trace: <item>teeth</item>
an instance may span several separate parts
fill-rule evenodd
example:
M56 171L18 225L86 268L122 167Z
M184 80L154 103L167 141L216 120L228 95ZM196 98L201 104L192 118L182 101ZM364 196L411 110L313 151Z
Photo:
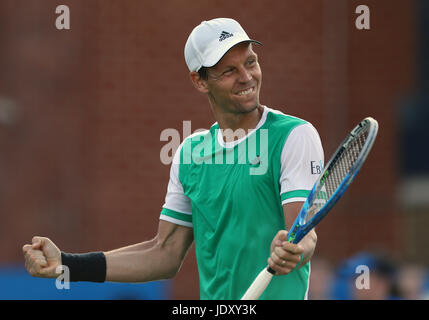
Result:
M238 92L238 95L241 96L251 93L253 90L253 88L249 88L249 89L242 91Z

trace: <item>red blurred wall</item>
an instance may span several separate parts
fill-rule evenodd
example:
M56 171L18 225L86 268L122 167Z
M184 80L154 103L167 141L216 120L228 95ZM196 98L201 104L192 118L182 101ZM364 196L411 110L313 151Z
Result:
M369 114L380 122L380 132L375 147L357 180L332 214L319 228L318 254L337 262L357 251L379 246L406 256L398 231L406 224L394 196L398 182L395 141L398 120L394 111L395 103L412 88L414 79L414 9L411 1L300 1L296 0L246 1L138 1L134 0L66 1L7 0L0 2L0 34L2 46L0 53L0 97L12 104L10 121L0 122L0 216L0 262L22 262L21 247L35 235L49 236L65 251L107 250L149 239L155 235L169 177L169 167L160 162L160 150L167 142L159 140L162 130L173 127L182 133L182 120L192 120L192 129L207 128L215 121L207 100L191 86L183 56L184 44L192 28L203 20L222 16L235 18L244 26L250 36L261 41L264 45L256 48L263 72L262 103L308 120L318 128L328 158L349 129ZM173 297L180 299L198 298L198 280L193 247L174 282ZM71 12L71 30L55 29L55 7L60 4L69 5ZM360 4L367 4L371 11L371 30L355 29L355 8Z

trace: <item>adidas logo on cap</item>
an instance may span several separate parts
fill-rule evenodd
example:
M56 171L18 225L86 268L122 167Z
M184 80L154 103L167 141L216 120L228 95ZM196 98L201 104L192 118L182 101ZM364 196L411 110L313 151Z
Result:
M228 38L233 36L234 35L225 31L222 31L221 36L220 34L219 40L220 42Z

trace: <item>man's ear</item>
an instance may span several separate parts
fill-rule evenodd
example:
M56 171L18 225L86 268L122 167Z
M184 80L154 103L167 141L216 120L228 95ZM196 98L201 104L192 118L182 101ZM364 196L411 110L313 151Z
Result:
M203 93L208 93L208 86L207 81L201 78L198 72L190 72L190 78L192 83L197 90Z

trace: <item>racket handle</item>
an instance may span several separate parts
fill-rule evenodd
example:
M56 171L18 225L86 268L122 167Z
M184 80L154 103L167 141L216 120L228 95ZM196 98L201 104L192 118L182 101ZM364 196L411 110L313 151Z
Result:
M275 271L269 267L263 269L255 279L252 284L248 289L241 299L242 300L257 300L262 294L263 293L270 282L272 278Z
M274 270L269 266L267 268L268 273L269 272L273 275L274 275L276 271Z

